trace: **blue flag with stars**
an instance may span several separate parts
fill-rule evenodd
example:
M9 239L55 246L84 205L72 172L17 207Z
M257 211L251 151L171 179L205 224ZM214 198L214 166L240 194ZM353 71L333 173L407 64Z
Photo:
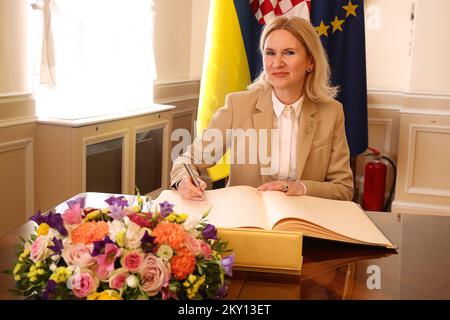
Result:
M367 100L365 45L364 11L363 0L311 0L311 22L319 33L322 43L328 55L332 76L332 83L339 86L340 90L337 98L344 106L346 133L351 155L355 156L365 151L368 145Z

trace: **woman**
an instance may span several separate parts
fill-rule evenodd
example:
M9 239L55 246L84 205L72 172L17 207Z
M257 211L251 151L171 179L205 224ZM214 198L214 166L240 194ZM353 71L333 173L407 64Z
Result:
M221 149L211 153L216 162L227 148L231 148L232 154L245 155L244 163L232 159L227 186L246 185L257 187L260 191L273 190L283 191L290 196L308 195L332 199L351 200L353 195L353 179L349 158L349 150L345 134L343 106L334 99L337 89L330 86L329 67L325 53L315 29L306 20L296 17L277 17L268 23L263 30L260 41L260 47L263 57L264 70L257 80L251 85L247 91L232 93L226 96L225 106L217 111L201 137L197 138L184 155L175 160L171 174L171 185L176 188L184 199L201 200L206 183L200 180L200 187L195 187L182 164L187 163L197 175L199 170L212 166L211 161L205 161L211 154L210 140L207 136L213 136L218 132L222 133ZM230 130L249 132L246 146L240 143ZM258 156L256 162L252 157L254 146L250 141L252 137L257 139ZM269 154L268 160L263 156Z

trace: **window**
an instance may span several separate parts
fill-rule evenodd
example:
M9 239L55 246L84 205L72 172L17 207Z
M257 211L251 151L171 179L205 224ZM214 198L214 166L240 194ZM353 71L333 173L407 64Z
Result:
M37 87L35 79L35 91L38 115L65 118L81 118L149 107L153 100L153 81L155 77L153 46L153 0L134 0L130 1L116 0L45 0L43 1L34 1L34 7L43 10L35 10L36 14L41 15L40 31L36 31L37 37L41 36L43 40L42 47L41 64Z

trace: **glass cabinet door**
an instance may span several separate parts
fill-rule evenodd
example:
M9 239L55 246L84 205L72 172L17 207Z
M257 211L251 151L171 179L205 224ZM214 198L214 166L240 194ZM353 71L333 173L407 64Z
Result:
M164 128L158 128L136 134L135 176L135 182L136 186L139 190L140 194L144 195L149 193L162 187L162 173L163 167L162 163Z
M122 193L122 169L123 163L122 158L123 138L118 138L92 144L86 146L86 192Z

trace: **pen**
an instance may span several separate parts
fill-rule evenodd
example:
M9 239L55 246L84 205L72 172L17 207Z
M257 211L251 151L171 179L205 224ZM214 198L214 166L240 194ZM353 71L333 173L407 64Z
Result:
M201 189L199 181L198 181L196 176L191 167L185 163L183 163L184 166L190 177L194 184L202 193L202 199L205 200L205 198L202 189Z

